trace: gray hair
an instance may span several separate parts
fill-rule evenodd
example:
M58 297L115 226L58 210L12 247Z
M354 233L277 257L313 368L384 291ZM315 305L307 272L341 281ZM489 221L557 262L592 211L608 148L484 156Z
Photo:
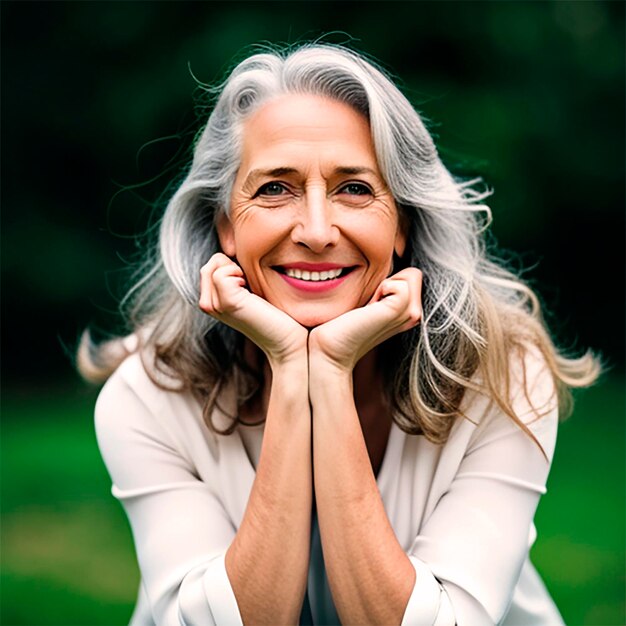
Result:
M442 164L433 141L424 124L409 102L383 72L357 54L346 49L328 45L307 45L291 51L256 54L239 63L223 85L213 111L195 146L193 162L187 176L169 203L161 224L160 249L166 270L173 283L186 300L195 304L198 299L198 271L216 249L215 219L220 211L229 213L230 193L239 167L243 123L251 113L270 100L284 94L311 94L324 96L346 103L368 119L380 169L397 203L420 211L438 264L470 279L477 264L475 221L468 213L490 210L479 203L488 193L475 193L468 183L456 183Z
M519 335L539 346L556 380L579 386L597 375L597 364L560 358L542 326L537 298L515 275L487 256L482 235L492 216L483 202L489 193L478 180L456 181L440 160L435 144L418 113L385 72L359 54L340 46L314 44L279 50L265 50L240 62L221 86L207 90L216 97L212 113L195 144L193 160L185 178L168 203L160 226L159 249L145 274L128 295L134 303L135 330L150 328L151 341L156 345L185 345L185 358L191 362L215 367L221 355L206 353L208 332L223 333L219 346L233 346L232 332L198 309L200 269L219 248L215 222L220 213L228 214L231 190L240 164L243 124L250 114L272 99L287 94L310 94L324 96L347 104L367 118L380 171L411 229L403 264L420 268L424 272L423 321L402 339L408 355L391 384L396 423L408 432L423 432L434 441L444 441L466 388L481 389L475 381L475 370L493 374L489 384L491 395L510 408L504 390L508 379L496 371L505 362L512 343L502 339L508 315ZM188 370L173 359L167 364L175 370ZM203 378L199 374L185 378L195 382Z

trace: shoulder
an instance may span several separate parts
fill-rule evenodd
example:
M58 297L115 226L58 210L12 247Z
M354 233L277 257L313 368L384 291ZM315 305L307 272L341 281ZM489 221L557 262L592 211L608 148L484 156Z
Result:
M161 399L164 392L148 374L141 356L139 352L135 352L126 358L108 379L100 392L96 405L96 414L103 413L117 413L119 408L132 397L136 403L140 403L147 409L155 408Z
M128 357L111 376L100 392L95 409L95 428L98 447L116 488L118 497L122 494L134 494L135 490L162 484L176 484L194 480L201 475L205 481L212 481L216 475L215 469L220 457L220 447L216 438L203 421L201 404L189 393L161 388L146 371L140 355L136 353Z
M198 430L203 428L201 406L191 394L176 391L169 379L169 387L165 386L167 381L148 374L141 355L137 351L126 358L105 383L97 399L95 410L95 426L99 445L108 447L135 442L159 441L177 448L184 447L184 440L196 434Z
M535 445L531 438L522 428L521 423L535 437L548 458L552 457L556 441L559 413L557 390L552 372L540 350L532 345L513 351L509 358L509 383L507 393L504 398L515 419L505 411L503 406L493 398L473 391L468 393L463 403L463 413L467 419L461 419L464 427L459 430L470 429L471 433L468 444L468 452L485 444L503 437L516 436Z

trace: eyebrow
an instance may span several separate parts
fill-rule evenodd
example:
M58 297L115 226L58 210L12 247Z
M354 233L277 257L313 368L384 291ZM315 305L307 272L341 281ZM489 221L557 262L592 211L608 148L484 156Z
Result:
M278 168L264 169L254 169L249 172L243 184L244 187L258 178L265 177L278 177L298 173L297 168L287 167L276 167ZM348 175L370 174L379 177L380 175L373 169L368 167L352 166L341 166L333 169L333 174Z

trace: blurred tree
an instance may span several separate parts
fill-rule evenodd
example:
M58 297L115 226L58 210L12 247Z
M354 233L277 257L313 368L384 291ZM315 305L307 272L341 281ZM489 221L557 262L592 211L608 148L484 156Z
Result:
M347 43L374 56L400 77L407 95L428 119L447 164L459 175L482 175L495 192L491 202L495 218L493 231L501 244L519 254L523 265L539 265L528 275L545 297L555 330L565 345L594 346L623 366L624 46L624 4L608 2L485 3L449 2L262 2L2 2L2 161L3 241L2 255L4 348L9 360L2 375L16 383L44 383L69 375L71 367L61 343L71 346L88 322L110 328L125 278L121 269L136 250L132 237L146 229L154 205L162 209L170 182L184 171L191 142L207 111L194 103L195 77L204 83L216 81L253 43L306 41L332 31L326 40Z
M93 394L76 386L68 351L87 323L111 330L118 321L114 313L128 277L127 264L138 252L135 237L156 221L176 181L185 170L193 138L208 114L195 81L214 83L257 42L290 43L318 38L348 44L373 56L398 77L411 101L426 117L446 163L457 175L482 176L493 190L494 237L514 254L512 263L533 268L525 275L537 286L552 314L550 320L563 345L598 348L623 369L624 173L624 3L596 1L498 2L25 2L0 1L2 117L1 170L4 383L2 443L2 624L126 624L134 602L138 574L123 513L109 495L110 482L99 458L92 426ZM623 380L609 377L581 398L575 418L562 426L548 499L539 508L540 538L532 553L569 624L624 624L624 492Z

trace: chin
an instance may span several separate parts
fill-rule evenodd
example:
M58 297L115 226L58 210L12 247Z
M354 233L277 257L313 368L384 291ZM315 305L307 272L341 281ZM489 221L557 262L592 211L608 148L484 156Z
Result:
M312 329L338 317L347 311L343 310L333 311L323 311L315 312L308 310L310 311L297 311L287 312L292 318L307 329Z
M310 331L317 327L322 325L327 322L331 320L327 319L322 319L324 320L314 321L299 321L300 324L305 328Z
M335 317L321 316L315 316L307 315L305 316L293 316L296 321L301 325L306 328L310 330L327 322Z

